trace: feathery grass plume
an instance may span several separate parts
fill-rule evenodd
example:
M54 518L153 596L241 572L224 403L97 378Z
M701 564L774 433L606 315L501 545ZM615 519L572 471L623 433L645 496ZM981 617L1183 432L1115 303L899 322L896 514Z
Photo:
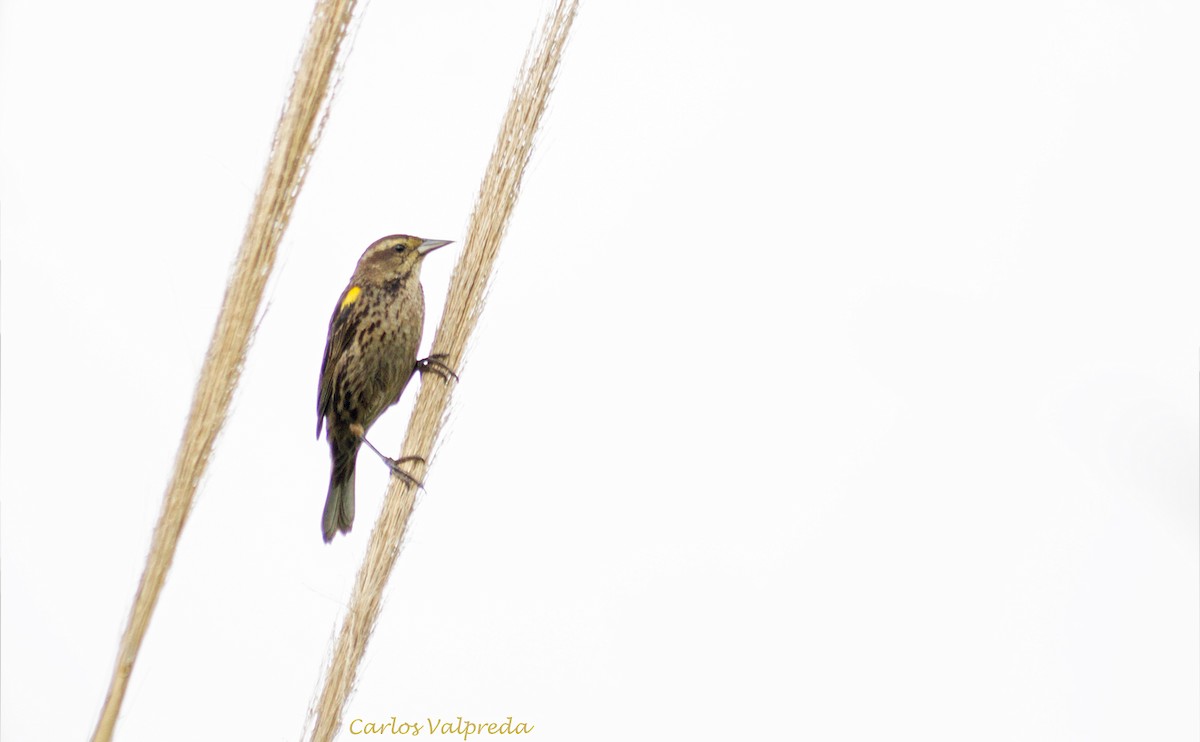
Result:
M356 0L317 0L290 91L279 121L268 162L247 226L204 362L145 565L121 642L103 708L93 735L95 742L111 740L132 670L168 572L195 493L227 414L245 359L266 284L273 268L279 243L285 231L329 111L331 78L341 63L341 51L353 14Z
M518 196L523 173L532 152L533 142L577 8L579 0L560 0L545 22L541 42L527 54L490 160L468 228L465 244L453 273L442 317L430 353L442 353L452 368L461 368L464 349L479 318L499 247ZM351 599L316 705L310 712L313 742L331 741L339 729L341 716L381 609L383 591L395 564L415 498L415 487L403 478L392 477L381 514L370 537L367 552L356 578ZM421 384L404 443L402 456L419 456L429 461L446 416L453 386L433 379ZM419 480L427 469L417 462L412 471Z

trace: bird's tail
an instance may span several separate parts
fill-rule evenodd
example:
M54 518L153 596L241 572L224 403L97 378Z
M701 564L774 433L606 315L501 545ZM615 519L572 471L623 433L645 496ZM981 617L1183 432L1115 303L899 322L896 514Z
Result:
M351 529L353 523L355 510L355 466L359 446L357 440L352 446L340 445L335 440L331 440L331 455L332 463L330 484L322 519L323 538L326 543L331 542L337 532L348 533Z

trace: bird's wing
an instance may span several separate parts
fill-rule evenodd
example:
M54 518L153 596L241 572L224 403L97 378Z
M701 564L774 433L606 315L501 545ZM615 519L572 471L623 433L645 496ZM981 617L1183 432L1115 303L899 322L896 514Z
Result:
M352 284L342 294L331 318L321 370L318 394L318 418L317 437L319 438L326 415L330 412L335 379L336 361L343 354L353 338L359 315L357 301L362 291L360 287Z

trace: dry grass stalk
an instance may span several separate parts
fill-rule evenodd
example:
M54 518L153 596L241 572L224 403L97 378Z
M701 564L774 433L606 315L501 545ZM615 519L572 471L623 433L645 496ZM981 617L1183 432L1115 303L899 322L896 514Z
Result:
M93 736L93 741L110 741L132 670L171 563L197 488L225 419L242 369L266 284L328 111L330 81L338 67L341 50L354 10L356 0L318 0L295 74L292 88L278 124L270 156L249 220L202 369L143 572L120 645L105 702Z
M486 172L468 229L465 244L453 273L443 314L431 351L446 354L449 365L460 369L465 347L479 317L498 251L518 195L525 167L529 161L535 135L550 94L554 78L578 5L578 0L560 0L544 24L541 42L527 54ZM396 560L415 498L415 487L399 477L391 478L381 514L370 537L367 552L356 579L349 609L338 637L322 690L311 714L316 716L311 739L317 742L332 740L339 728L341 716L381 608L383 592ZM402 456L420 456L429 462L447 413L452 386L432 376L422 382L403 446ZM416 464L412 472L423 479L426 469Z

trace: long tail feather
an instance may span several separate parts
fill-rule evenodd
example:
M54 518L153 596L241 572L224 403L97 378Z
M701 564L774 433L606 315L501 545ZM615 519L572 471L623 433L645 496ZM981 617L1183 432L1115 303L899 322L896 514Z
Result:
M348 533L351 529L353 523L355 510L355 465L359 446L357 442L348 448L331 441L331 456L332 460L330 484L322 518L322 529L324 542L331 542L337 532Z

